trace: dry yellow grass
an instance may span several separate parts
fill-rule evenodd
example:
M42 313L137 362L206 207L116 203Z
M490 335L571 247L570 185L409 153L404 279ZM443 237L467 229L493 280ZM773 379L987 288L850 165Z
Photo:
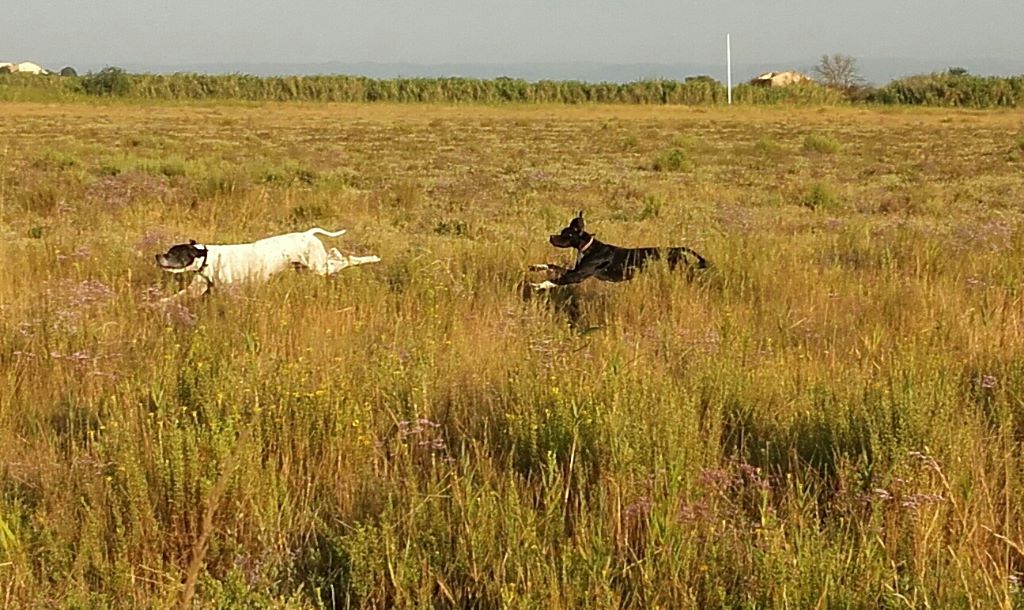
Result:
M1021 518L1024 363L1021 114L851 108L484 107L290 104L117 104L4 104L0 142L0 598L7 607L174 607L189 597L201 607L959 607L1019 607L1024 541ZM152 265L152 255L178 240L240 241L316 225L350 232L328 245L384 259L327 280L298 273L162 311L152 301L177 288ZM569 259L545 241L580 208L601 239L621 245L691 245L716 265L693 284L658 267L628 285L591 284L524 302L516 288L528 263Z

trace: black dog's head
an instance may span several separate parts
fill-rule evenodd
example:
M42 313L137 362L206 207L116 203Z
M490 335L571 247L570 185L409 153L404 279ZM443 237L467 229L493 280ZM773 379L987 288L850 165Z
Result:
M207 248L193 240L187 244L178 244L173 246L164 254L159 254L155 256L158 266L164 270L173 273L183 273L189 271L199 271L205 263L208 252Z
M560 248L572 248L581 249L587 246L594 237L585 231L585 224L582 210L578 216L572 219L568 226L562 229L560 233L551 235L548 241L554 246Z

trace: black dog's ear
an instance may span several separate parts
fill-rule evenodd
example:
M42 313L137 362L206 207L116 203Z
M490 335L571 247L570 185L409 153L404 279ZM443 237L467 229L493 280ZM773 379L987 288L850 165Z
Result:
M571 221L570 226L578 231L584 231L585 224L582 211L580 211L577 217Z
M191 239L189 240L189 244L195 246L197 242L195 241L197 240Z

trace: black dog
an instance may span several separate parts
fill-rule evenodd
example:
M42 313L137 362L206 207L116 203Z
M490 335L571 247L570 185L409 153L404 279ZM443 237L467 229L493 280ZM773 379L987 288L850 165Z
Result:
M590 276L604 281L619 282L629 280L650 261L665 257L671 270L683 264L690 271L709 267L708 261L692 249L684 247L656 248L625 248L603 243L585 231L585 225L582 211L559 234L551 235L548 241L557 248L575 248L579 252L575 267L571 269L552 264L531 265L530 269L536 271L554 271L561 274L557 278L539 283L530 284L534 290L545 290L557 286L578 283Z

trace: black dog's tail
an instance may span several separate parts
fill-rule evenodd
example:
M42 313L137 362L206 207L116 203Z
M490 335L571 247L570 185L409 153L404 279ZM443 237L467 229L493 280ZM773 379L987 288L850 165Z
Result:
M694 250L686 247L678 247L670 249L668 260L670 268L674 268L681 263L693 268L700 269L706 269L712 266L710 262ZM691 256L696 259L696 263L692 263L687 256Z
M697 258L697 269L706 269L712 266L710 262L706 259L696 252L692 250L689 251Z

